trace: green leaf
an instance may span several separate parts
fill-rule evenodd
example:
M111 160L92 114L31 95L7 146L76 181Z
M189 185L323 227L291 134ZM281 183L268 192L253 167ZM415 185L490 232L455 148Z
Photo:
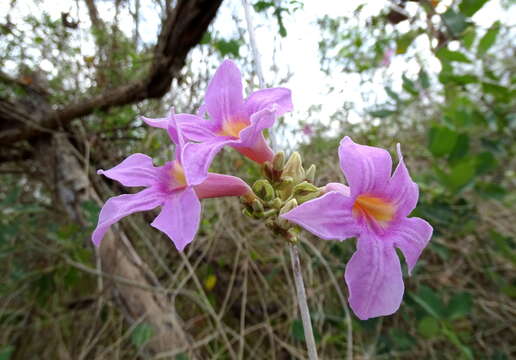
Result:
M497 21L490 27L486 33L480 40L477 47L477 53L479 56L483 56L491 47L496 41L496 39L500 31L500 23L501 22Z
M396 111L387 109L380 109L378 110L374 110L369 112L370 115L374 117L380 118L384 118L392 115L396 113Z
M454 148L457 141L458 133L448 128L439 126L435 126L430 129L429 136L429 149L434 156L439 157L449 154Z
M216 41L215 41L214 45L215 49L217 49L223 57L229 54L233 56L234 57L239 57L240 42L238 40L234 39L229 40L221 39Z
M469 17L473 16L488 0L462 0L459 6L459 11L460 9L461 13Z
M492 153L490 152L484 152L476 156L475 160L476 164L476 173L479 175L484 174L496 167L497 163L496 159Z
M471 63L471 61L462 53L458 51L453 51L448 49L444 47L441 47L436 53L436 55L439 59L447 61L452 62L452 61L466 63Z
M461 162L455 165L452 169L446 180L448 188L453 192L459 191L473 180L476 174L476 162L470 159L466 159Z
M404 73L402 76L402 81L403 81L402 85L403 89L412 95L416 95L419 93L413 81L408 78Z
M253 6L256 12L261 12L271 7L274 7L274 3L270 1L257 1Z
M292 322L291 331L293 338L298 341L305 341L304 331L302 322L298 319L297 319Z
M440 325L439 321L435 318L430 316L424 316L419 322L417 328L418 326L418 331L423 337L428 338L432 338L437 336L440 332Z
M473 304L472 294L466 292L462 292L453 296L448 305L447 310L447 319L453 320L461 318L466 316L470 314Z
M416 294L411 293L411 296L415 302L423 308L428 314L437 319L443 318L445 306L441 300L434 291L430 288L425 286L421 286L420 291Z
M487 183L483 182L481 183L477 183L475 187L476 191L482 195L482 196L490 198L499 200L503 199L504 196L507 195L507 190L499 184L495 183Z
M419 32L421 31L413 30L404 34L398 38L396 40L396 54L403 54L407 52L408 48L416 37L421 33Z
M387 95L397 102L400 102L401 100L398 94L391 89L391 88L387 86L386 85L385 90L387 94Z
M467 50L470 50L476 37L476 32L474 27L469 27L465 32L462 39L464 46Z
M422 68L421 68L418 75L418 80L422 88L425 89L429 88L430 84L430 81L428 73Z
M454 345L460 349L460 351L464 354L467 359L472 360L474 359L474 356L472 350L468 347L462 344L462 343L457 335L451 330L445 327L444 327L442 331Z
M449 29L454 35L458 36L462 34L466 29L469 25L466 18L463 14L455 12L454 10L450 8L446 12L442 14L442 18L444 22Z
M0 348L0 360L10 360L12 355L14 351L14 347L10 345L8 345Z
M464 158L467 154L469 150L469 136L466 134L459 134L457 138L457 140L454 147L449 156L448 160L452 162Z
M504 100L509 100L510 96L510 93L509 89L503 86L497 84L485 82L482 82L482 89L483 91L492 95L499 100L506 101Z
M145 345L152 337L154 335L154 331L151 325L146 323L141 323L136 326L132 332L131 336L131 340L132 344L139 348Z

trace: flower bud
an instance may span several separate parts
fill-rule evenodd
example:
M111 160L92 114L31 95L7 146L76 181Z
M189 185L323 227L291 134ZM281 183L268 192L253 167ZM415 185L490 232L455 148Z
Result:
M273 168L271 162L267 161L262 165L262 170L264 175L267 179L272 180L274 179L274 173Z
M257 214L261 214L264 212L264 208L262 203L260 200L256 199L252 202L252 208L256 215Z
M294 152L290 157L284 167L282 175L282 179L288 176L293 178L296 183L304 179L305 177L305 172L302 166L302 160L300 155L298 152Z
M270 207L278 210L282 207L283 203L280 198L276 197L269 203Z
M280 210L279 215L281 215L286 213L298 206L296 199L290 199ZM278 217L277 222L278 226L283 229L285 230L290 229L291 225L287 220L280 217Z
M318 197L321 193L320 189L314 185L304 180L303 182L295 186L293 190L293 195L299 204L300 204Z
M309 183L314 183L315 177L316 168L315 164L312 164L308 169L306 172L306 181L311 182Z
M255 182L252 187L253 191L257 194L256 195L265 201L269 201L271 200L275 197L275 193L273 188L271 184L266 180L264 179L260 179Z
M285 162L285 156L284 152L281 151L277 153L274 156L272 163L273 170L277 172L281 172L283 169Z

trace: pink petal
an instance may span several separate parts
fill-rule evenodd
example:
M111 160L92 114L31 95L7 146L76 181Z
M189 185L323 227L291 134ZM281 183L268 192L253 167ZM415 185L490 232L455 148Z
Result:
M217 136L215 133L217 129L215 127L213 121L206 120L201 117L195 115L187 114L176 114L176 119L179 124L184 135L188 140L199 142L212 140L213 138Z
M240 178L232 176L213 173L208 173L206 180L200 184L194 187L196 194L200 199L209 198L231 196L241 196L251 192L250 187Z
M175 153L176 159L182 164L182 156L185 144L185 140L182 132L182 128L179 125L175 115L174 109L172 108L168 117L169 121L167 129L169 136L172 141L176 146Z
M350 293L349 302L352 309L359 319L364 320L375 317L389 315L397 311L403 298L404 287L400 263L392 243L384 241L371 234L362 234L358 241L358 248L346 266L345 279Z
M341 168L346 178L351 191L351 196L354 197L360 194L382 194L390 178L392 162L389 154L386 150L379 148L356 144L347 135L341 142L339 149L339 155Z
M389 229L388 236L389 241L393 242L403 253L408 266L409 275L410 274L418 260L422 252L430 240L433 230L432 226L424 220L420 218L415 217L413 218L406 218L400 221L393 229Z
M201 205L192 187L173 194L169 199L165 201L164 205L160 213L150 225L163 232L171 239L178 250L183 251L186 246L193 240L199 227L200 221Z
M205 102L207 110L211 117L215 122L218 127L222 127L222 121L244 116L243 109L242 81L240 72L237 66L231 60L225 60L219 67L210 82L207 89L205 97Z
M249 95L244 104L247 115L249 118L253 114L271 106L271 105L276 104L277 108L276 116L280 116L287 112L292 111L293 108L290 89L279 87L277 88L269 88L256 91Z
M273 152L267 144L262 133L263 130L272 127L276 118L276 108L275 106L262 110L254 114L251 118L251 124L240 132L240 140L232 145L235 149L252 160L261 163L272 160L273 156Z
M147 188L135 194L126 194L110 198L107 201L101 209L97 226L92 235L92 240L95 245L99 246L100 242L111 225L117 222L122 218L136 212L151 210L159 206L163 203L163 195L161 194L153 188Z
M350 196L350 191L349 187L343 184L339 183L328 183L328 184L324 186L324 193L327 193L331 191L335 191L340 193L344 195L345 196Z
M152 127L164 129L166 130L168 128L168 124L169 120L167 116L167 118L156 118L156 119L144 117L145 116L140 116L140 119L148 125Z
M385 190L386 195L392 200L396 208L396 217L401 219L409 215L416 206L419 194L417 183L413 182L404 163L403 158L399 144L397 146L399 161L399 163Z
M183 153L183 160L182 164L185 171L188 184L192 186L199 185L205 180L208 175L208 171L215 156L225 145L234 141L228 140L225 137L220 137L213 140L201 143L188 143L185 147Z
M154 167L152 159L148 156L140 153L136 153L131 155L114 167L108 170L98 170L96 174L103 175L119 182L125 186L143 186L148 187L154 185L158 180L159 175L158 168Z
M302 204L285 214L281 215L281 217L299 225L319 237L328 240L343 240L357 235L361 231L352 215L352 208L353 202L351 198L345 196L338 192L330 192L320 197Z

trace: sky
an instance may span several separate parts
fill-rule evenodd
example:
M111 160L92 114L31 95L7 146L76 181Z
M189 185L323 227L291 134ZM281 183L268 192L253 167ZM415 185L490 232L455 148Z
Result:
M419 70L419 65L414 59L410 60L403 56L394 56L390 65L369 84L360 84L360 75L340 72L327 75L320 69L320 56L318 45L321 36L317 20L325 15L351 15L356 7L361 3L367 4L361 12L363 19L370 17L386 6L387 0L349 1L331 0L305 0L303 4L303 8L283 17L288 35L284 38L279 36L276 22L274 18L253 12L253 19L258 48L261 55L266 82L270 86L278 86L278 80L290 75L287 81L281 85L292 89L295 112L291 115L293 118L306 119L308 115L308 109L314 104L324 104L317 116L323 122L343 106L343 102L351 102L355 109L349 113L349 122L360 122L365 109L371 106L371 101L380 101L388 99L383 89L385 75L400 80L393 84L394 89L401 88L401 74L405 73L415 75ZM225 0L213 26L222 36L235 37L238 32L235 17L240 22L240 26L245 28L245 19L241 0ZM48 1L39 2L39 11L46 11L54 18L59 18L62 12L69 12L73 17L80 18L85 30L89 24L86 7L82 1ZM472 19L483 28L487 28L497 19L514 24L516 20L516 15L513 5L512 11L506 12L501 8L499 0L490 0ZM144 42L151 44L155 42L160 23L156 16L155 2L142 1L141 37ZM35 5L31 1L17 2L13 20L35 11ZM105 20L114 17L113 1L96 1L100 14ZM438 73L440 64L433 56L427 56L426 65L429 70ZM428 40L417 38L414 47L419 52L429 51ZM121 29L132 29L132 19L127 15L120 15ZM94 48L92 43L83 43L83 55L94 55ZM435 10L443 12L452 0L442 0ZM0 4L0 14L6 14L10 3L4 0ZM369 91L375 95L373 99L365 100L362 96L363 91ZM416 11L417 5L409 2L406 8L408 12ZM54 64L42 63L41 67L49 72ZM248 49L242 49L241 54L248 57ZM328 88L336 89L329 93ZM398 26L409 26L402 23Z

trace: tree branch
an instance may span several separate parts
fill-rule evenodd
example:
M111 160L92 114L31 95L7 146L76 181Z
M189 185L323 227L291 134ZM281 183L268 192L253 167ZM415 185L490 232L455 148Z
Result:
M154 60L151 66L150 71L145 77L128 84L112 89L102 94L64 106L48 114L38 123L39 127L29 126L24 122L18 122L15 128L0 132L0 141L5 144L11 144L19 141L32 139L39 136L45 135L40 129L56 129L60 124L64 126L69 122L77 118L88 115L97 110L106 110L112 107L130 104L151 98L160 98L169 90L172 80L176 77L183 66L188 52L199 43L207 28L215 16L222 0L180 0L174 9L167 17L162 27L155 50ZM19 116L13 118L9 113L1 110L3 100L0 99L0 123L18 121Z

